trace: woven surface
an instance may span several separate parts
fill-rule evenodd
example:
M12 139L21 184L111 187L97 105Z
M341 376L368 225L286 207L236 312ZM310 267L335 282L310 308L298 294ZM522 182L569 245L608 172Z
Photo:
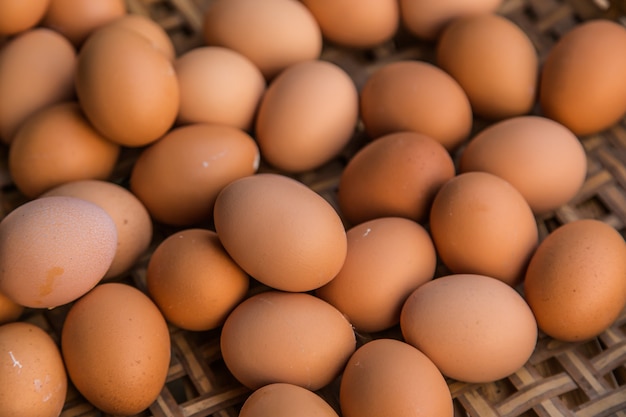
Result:
M542 335L533 356L523 368L504 380L480 385L448 381L455 403L455 415L478 417L505 416L578 416L583 417L626 416L626 310L612 327L592 341L574 344L558 342ZM172 360L166 385L157 401L140 416L160 417L205 416L236 417L240 406L249 394L228 372L220 356L218 330L207 332L187 332L171 327L172 345ZM606 222L626 235L626 119L608 131L581 139L588 154L588 177L581 191L570 203L538 220L541 237L559 225L579 218L595 218ZM506 0L499 11L522 27L536 46L542 60L559 37L581 21L600 16L616 18L626 9L624 1L578 0ZM211 0L128 0L129 11L149 16L163 26L171 36L179 54L203 43L201 34L202 14ZM322 58L336 63L346 70L359 87L375 69L388 62L401 59L432 60L432 45L419 42L400 32L394 40L373 50L359 52L326 46ZM336 189L342 169L366 139L358 131L343 153L325 167L296 176L336 206ZM11 185L6 166L6 149L2 148L0 156L0 215L4 215L24 200ZM26 319L48 330L57 342L67 306L48 311L27 311ZM104 416L70 387L62 417ZM145 268L149 258L148 253L126 279L141 289L145 287ZM135 154L131 150L123 159L116 172L117 179L122 180L128 175ZM338 380L318 392L337 409ZM398 329L392 329L383 335L360 335L360 343L379 336L398 337ZM169 232L156 228L154 246ZM484 123L476 119L475 130L484 127Z

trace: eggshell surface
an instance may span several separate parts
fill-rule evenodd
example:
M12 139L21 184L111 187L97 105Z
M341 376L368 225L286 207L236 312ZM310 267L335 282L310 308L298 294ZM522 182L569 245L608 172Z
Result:
M589 339L599 334L612 324L626 305L626 245L620 233L606 223L591 218L569 222L556 229L542 241L531 259L524 281L525 296L537 319L540 329L554 338L567 341L577 341Z
M436 257L434 245L426 230L418 224L408 219L390 217L371 220L353 227L347 231L348 249L345 263L335 278L324 286L316 290L316 295L333 305L344 314L359 332L377 332L391 327L399 322L401 308L408 295L420 285L432 279L435 273Z
M408 344L398 340L384 338L371 341L361 346L350 358L345 368L341 382L339 395L341 409L343 417L371 417L385 415L391 415L399 417L422 417L433 416L450 417L454 415L451 395L443 376L432 361L421 352Z
M404 339L431 359L443 374L460 381L481 383L499 380L515 372L526 363L535 348L538 333L536 321L530 308L521 295L508 285L499 280L487 276L470 274L456 274L437 278L419 287L409 296L402 309L400 325Z
M61 336L61 347L68 374L74 385L89 402L106 413L117 415L134 415L148 408L158 396L165 382L170 362L170 338L166 322L155 304L144 294L134 287L119 283L106 283L98 286L74 304L67 315Z
M300 182L280 174L263 173L233 181L218 194L214 209L214 220L216 231L225 249L242 268L255 279L273 288L286 291L308 291L321 287L335 277L345 261L347 246L346 232L338 214L332 206L318 194Z
M340 312L329 304L318 298L305 293L294 293L275 291L267 291L252 296L238 305L228 317L222 329L220 341L223 358L229 370L242 384L254 390L271 383L289 383L314 391L327 385L340 373L356 346L355 336L350 324Z
M303 417L339 417L334 409L320 397L309 390L293 384L277 383L273 383L260 388L251 394L244 403L238 417L265 417L270 415L277 417L290 417L296 415Z
M0 5L0 35L14 35L32 28L36 26L41 20L50 4L50 0L36 0L25 2L21 0L4 0Z
M0 293L0 324L3 324L15 321L20 318L24 310L24 307L16 303L11 299L2 293Z
M67 377L60 351L53 339L43 329L25 321L0 325L0 373L2 377L0 381L0 417L56 417L60 415L65 402L67 390Z
M76 300L95 286L102 278L110 266L115 254L117 243L117 234L115 224L109 215L99 206L78 198L59 196L32 200L16 208L5 217L0 224L0 291L19 304L34 308L52 308Z
M473 137L462 152L459 165L459 172L480 171L489 172L506 180L514 186L524 197L535 214L541 215L557 208L571 200L582 187L587 175L587 157L582 144L574 134L564 126L550 119L537 116L519 116L493 124Z
M496 278L513 286L522 280L528 262L538 243L538 231L535 218L529 205L519 191L506 181L492 174L481 172L469 172L458 175L443 185L437 194L431 208L430 217L430 229L438 254L445 265L454 273L481 274Z

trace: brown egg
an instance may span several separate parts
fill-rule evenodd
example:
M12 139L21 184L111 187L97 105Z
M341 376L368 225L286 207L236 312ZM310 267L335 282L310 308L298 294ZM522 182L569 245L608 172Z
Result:
M283 383L273 383L262 387L252 393L246 400L243 405L238 417L265 417L269 416L278 417L291 417L296 415L302 417L339 417L334 409L325 401L319 396L309 390L296 385Z
M422 226L408 219L387 217L369 221L356 226L347 231L348 248L345 263L336 277L324 286L316 290L316 295L333 305L345 315L358 332L378 332L391 327L399 322L401 308L408 295L419 286L433 278L437 261L434 245L428 233Z
M180 106L178 116L178 122L182 124L199 123L212 123L229 125L244 130L248 130L252 127L258 106L266 87L266 82L261 72L249 59L235 51L221 47L199 47L191 50L178 57L174 64L180 88Z
M539 98L542 110L545 115L561 123L578 135L586 135L598 132L611 126L622 118L626 112L626 43L626 28L619 24L608 20L593 20L580 24L564 35L550 51L543 66Z
M302 0L303 4L311 11L320 26L323 36L330 41L345 46L357 48L370 48L390 40L396 33L399 23L399 8L397 0Z
M354 225L374 218L395 216L408 218L423 223L428 217L429 210L436 193L441 186L455 175L455 166L450 154L439 142L427 136L414 132L398 132L385 135L366 145L357 152L348 163L341 175L338 191L338 201L342 214Z
M439 38L436 50L436 59L438 66L450 74L461 86L468 96L474 114L490 119L503 119L528 113L533 107L535 103L539 67L537 51L526 33L517 25L505 17L493 14L480 14L457 19L448 25Z
M49 4L42 22L43 26L48 27L62 34L78 47L81 45L90 33L108 23L126 14L126 4L124 0L85 1L83 0L49 0Z
M196 331L213 329L222 324L230 312L246 295L249 285L249 278L245 273L230 257L223 248L216 233L206 229L186 229L171 235L158 245L151 257L148 265L146 277L148 292L168 321L181 328Z
M375 71L365 83L361 91L360 103L361 115L367 133L373 138L400 131L412 131L429 136L441 143L448 150L454 149L469 135L472 125L472 110L467 96L459 84L448 74L435 66L423 61L398 61L384 65Z
M287 67L296 63L318 58L322 49L322 35L318 24L311 12L301 3L295 0L268 0L260 2L256 0L217 0L210 4L204 16L204 40L209 45L226 47L236 51L249 58L261 71L266 79L270 79Z
M430 229L438 254L445 265L454 273L481 274L496 278L513 286L521 281L528 262L538 243L538 231L536 221L531 209L521 193L505 180L492 174L481 172L469 172L460 174L443 185L434 199L430 215Z
M140 201L127 189L115 183L98 180L83 180L70 182L56 187L45 193L42 197L57 196L64 196L80 198L93 203L104 209L114 222L116 226L118 241L115 255L110 267L103 278L106 279L118 277L132 268L142 255L146 253L152 238L152 223L149 213Z
M76 82L76 90L81 106L87 117L97 130L113 142L129 147L143 146L155 141L167 132L172 126L177 116L179 105L179 87L171 60L153 46L149 40L132 30L111 24L92 33L82 47L78 58Z
M585 219L571 222L559 227L544 239L535 252L529 264L524 283L525 296L535 315L541 330L554 338L567 341L577 341L589 339L601 333L612 324L626 305L626 245L620 233L607 224L595 219Z
M110 141L97 132L84 116L77 102L63 102L45 108L25 120L15 134L9 148L9 171L16 186L24 195L33 198L56 186L72 181L88 179L107 179L113 173L120 151L120 145Z
M374 340L363 345L352 355L345 368L340 385L340 404L343 417L366 417L383 416L406 417L452 417L454 413L451 395L445 380L431 360L418 350L402 341L382 338Z
M2 293L0 293L0 325L18 320L24 311L24 307L16 303L12 300Z
M0 51L0 139L6 144L10 143L15 132L21 123L29 116L39 110L52 104L73 98L74 92L74 81L76 66L76 52L72 44L61 35L49 29L43 28L37 28L22 33L18 36L9 40Z
M329 304L314 296L304 293L292 293L276 291L260 293L250 297L237 306L228 317L222 329L220 340L223 358L229 370L243 384L252 389L257 389L267 384L280 382L293 384L314 391L327 385L340 373L356 346L355 336L350 324L341 313Z
M458 274L437 278L419 287L408 298L402 310L400 325L404 339L428 356L445 375L460 381L481 383L499 380L515 372L526 363L535 349L537 338L537 324L531 310L521 295L508 285L499 280L482 275Z
M17 303L31 308L51 308L74 301L95 286L106 273L114 257L117 244L116 226L110 216L101 208L94 204L81 199L70 197L49 197L29 201L10 212L0 223L0 291Z
M459 165L459 172L480 171L489 172L506 180L514 186L524 197L535 214L544 214L559 207L572 199L580 190L586 177L587 169L587 160L585 150L576 136L564 126L550 119L536 116L519 116L493 124L476 135L462 152Z
M67 389L67 377L61 354L54 340L41 328L27 322L17 322L0 325L0 374L0 403L2 407L0 415L4 417L56 417L60 415L65 402Z
M32 28L36 26L41 20L46 12L46 10L49 6L50 0L33 0L29 1L17 0L3 0L0 4L0 35L14 35Z
M65 320L61 336L62 353L70 379L81 394L93 405L106 413L117 415L134 415L148 408L157 398L165 384L170 362L170 339L167 325L159 310L149 298L136 288L120 283L105 283L98 286L72 305Z
M213 206L218 194L224 186L237 179L254 174L259 167L259 152L256 144L252 138L242 130L228 126L209 124L193 124L172 129L162 138L143 150L132 169L130 180L131 191L140 199L155 220L172 225L189 225L209 220L212 215Z
M435 40L446 26L454 20L464 16L494 12L502 5L502 0L476 0L472 1L458 0L446 0L433 2L428 0L399 0L401 20L403 24L410 33L420 38L428 40Z
M334 64L324 61L311 61L292 65L273 80L261 101L255 128L256 138L264 160L283 171L298 172L314 169L338 155L352 137L357 123L359 102L356 86L346 72Z
M308 291L321 287L335 277L345 261L347 246L346 232L339 216L329 203L305 185L286 176L268 173L251 176L237 180L226 186L217 197L214 213L215 228L226 251L252 277L273 288L288 291Z
M141 14L132 13L124 15L117 19L111 21L109 26L121 27L130 30L148 40L153 48L161 52L171 61L175 60L176 54L175 47L172 40L164 28L154 20Z

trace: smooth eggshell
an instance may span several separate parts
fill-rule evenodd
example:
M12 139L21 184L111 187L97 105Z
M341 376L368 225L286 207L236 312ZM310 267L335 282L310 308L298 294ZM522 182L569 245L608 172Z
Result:
M171 59L154 47L147 38L130 29L113 24L95 30L82 47L78 56L76 80L76 92L83 111L95 128L111 141L129 147L143 146L155 141L167 132L175 122L179 106L179 87Z
M56 186L72 181L92 179L104 180L109 178L114 171L120 151L120 146L101 135L84 116L78 103L72 101L50 105L25 120L14 136L9 149L9 171L16 186L25 195L32 198L36 197Z
M93 405L106 413L117 415L134 415L148 408L157 398L165 384L170 362L170 339L167 325L156 305L144 294L136 288L120 283L106 283L98 286L75 303L68 312L61 334L61 347L68 374L75 387Z
M156 21L148 16L136 13L130 13L111 21L109 26L121 27L130 30L146 39L154 49L161 52L171 61L175 60L176 54L176 50L172 40L166 30Z
M15 322L0 326L0 386L0 417L58 417L61 413L65 403L68 383L67 376L61 354L55 341L41 328L26 322Z
M29 116L49 105L62 101L72 99L74 95L74 81L76 66L76 50L68 40L58 33L46 28L35 28L10 39L0 50L0 140L6 144L10 143L15 132L21 123Z
M357 89L347 73L336 65L325 61L310 61L293 65L283 71L269 86L261 101L255 127L255 135L264 160L283 171L298 172L314 169L338 155L352 137L356 127L358 116L359 101Z
M454 273L468 273L485 275L499 279L513 286L521 281L528 262L538 243L538 229L532 210L520 192L504 179L485 172L469 172L460 174L443 185L437 194L431 208L430 219L430 229L438 254L445 265Z
M141 202L127 189L113 182L98 180L82 180L67 183L56 187L45 193L42 197L55 196L66 196L80 198L91 202L103 208L112 218L116 226L118 241L115 257L103 279L118 277L132 268L141 256L145 254L151 242L153 231L152 221L148 212Z
M305 388L296 385L283 383L273 383L262 387L252 393L245 401L239 413L239 417L265 417L269 416L278 417L291 417L296 415L302 417L339 417L334 409L318 395Z
M184 226L207 221L211 218L214 204L219 192L232 181L254 174L258 169L260 157L257 145L251 136L238 128L222 125L199 123L174 128L159 140L144 148L132 167L130 179L130 189L142 202L155 220L167 224Z
M350 358L342 376L339 395L341 409L343 417L374 417L381 416L410 417L450 417L454 415L452 399L445 379L432 361L421 352L408 344L398 340L381 338L369 342L360 347Z
M11 299L2 293L0 293L0 324L3 324L15 321L21 316L24 310L24 307L16 303Z
M419 286L433 278L437 261L434 245L428 233L422 226L408 219L389 217L376 219L356 225L347 231L348 247L346 261L336 277L324 286L316 290L316 295L333 305L345 315L358 332L377 332L389 328L398 323L402 306L409 294Z
M204 15L203 32L205 43L211 46L222 46L237 51L250 59L261 71L266 79L270 79L289 66L299 62L317 59L322 51L322 35L319 25L309 10L297 0L266 0L261 2L256 0L218 0L211 3Z
M549 234L541 243L532 257L525 276L524 287L525 296L537 319L540 329L554 338L567 341L577 341L589 339L601 333L612 324L626 305L626 244L619 232L609 225L598 220L590 219L583 219L564 224Z
M252 127L260 100L265 91L266 85L265 79L259 69L246 57L232 50L221 47L197 47L185 53L176 59L174 66L176 71L180 88L180 106L178 116L178 122L182 124L198 123L203 122L229 125L244 130L248 130Z
M19 304L34 308L52 308L76 300L95 286L103 277L109 268L114 257L117 245L117 234L115 224L109 215L99 206L78 198L58 196L32 200L16 208L5 217L0 224L0 291Z
M346 232L339 216L333 207L319 195L302 183L283 175L264 173L236 180L224 188L217 197L214 210L214 224L220 240L231 257L253 278L273 288L288 291L309 291L320 287L334 278L344 263L347 250Z
M361 90L360 101L361 117L367 134L373 138L400 131L411 131L424 134L438 141L448 150L452 150L469 136L473 122L471 105L466 94L456 80L441 69L425 61L397 61L384 65L376 70L366 81Z
M456 274L437 278L419 287L409 296L402 309L400 325L404 339L428 356L445 375L460 381L481 383L499 380L515 372L527 362L535 348L538 334L536 321L530 308L521 295L508 285L496 279L482 275Z
M607 128L620 120L626 112L626 40L626 28L616 22L602 19L596 19L579 24L564 35L550 51L545 61L541 72L539 100L543 114L561 123L578 135L585 135L595 133Z
M587 157L582 144L574 134L564 126L550 119L537 116L519 116L493 124L482 131L472 138L462 152L459 164L459 172L480 171L489 172L506 180L514 186L524 197L535 214L540 215L555 209L571 200L580 190L586 178L587 170Z
M380 217L403 217L420 222L427 220L432 202L439 188L455 175L455 167L451 156L442 144L427 136L413 132L397 132L380 137L360 148L347 164L341 174L337 195L341 213L352 225Z
M38 24L44 16L51 0L33 0L29 1L17 0L3 0L0 4L0 35L14 35L32 28Z
M158 306L167 320L181 328L196 331L213 329L222 324L230 312L246 295L249 285L249 278L245 273L230 257L223 248L216 233L206 229L185 229L169 236L157 246L150 258L146 274L146 280L148 293Z
M223 325L220 340L223 358L229 370L243 384L252 389L257 389L265 385L278 382L289 383L314 391L327 385L340 373L356 346L356 339L351 325L341 313L331 305L316 297L305 293L294 293L275 291L267 291L252 296L241 303L233 310Z
M531 40L521 28L505 17L493 14L481 14L460 18L449 24L439 38L436 49L436 64L451 75L461 86L468 96L474 114L485 118L498 120L525 114L531 111L535 103L539 67L537 51Z

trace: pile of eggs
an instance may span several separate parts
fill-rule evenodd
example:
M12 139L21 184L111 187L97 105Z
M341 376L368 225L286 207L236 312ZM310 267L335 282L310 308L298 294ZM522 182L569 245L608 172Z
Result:
M582 23L560 38L543 62L523 29L497 13L501 0L431 2L423 0L213 0L204 14L204 45L178 54L166 31L145 16L128 13L124 1L12 0L0 2L0 136L7 149L10 179L26 200L0 221L0 416L59 416L70 381L93 406L113 415L133 415L151 406L162 390L171 360L169 326L195 332L219 329L222 359L234 377L251 391L239 414L245 416L453 416L453 404L445 378L478 383L500 380L524 366L534 350L539 332L564 341L588 340L611 326L626 305L626 245L618 230L594 219L571 221L540 240L536 219L570 201L583 186L588 163L579 137L600 132L619 122L626 113L626 28L606 19ZM435 47L435 63L412 59L382 63L360 84L337 64L320 58L325 44L363 51L389 42L401 30ZM350 157L338 181L336 206L296 178L337 158L362 128L369 140ZM22 318L24 309L50 309L68 307L58 346L45 331ZM143 256L148 256L145 293L123 281ZM339 411L315 393L339 378ZM131 150L137 155L122 182L112 180L122 154ZM473 133L475 119L488 120L488 127ZM169 233L155 242L155 225ZM400 329L400 337L383 336L392 328ZM358 343L363 334L381 335Z

